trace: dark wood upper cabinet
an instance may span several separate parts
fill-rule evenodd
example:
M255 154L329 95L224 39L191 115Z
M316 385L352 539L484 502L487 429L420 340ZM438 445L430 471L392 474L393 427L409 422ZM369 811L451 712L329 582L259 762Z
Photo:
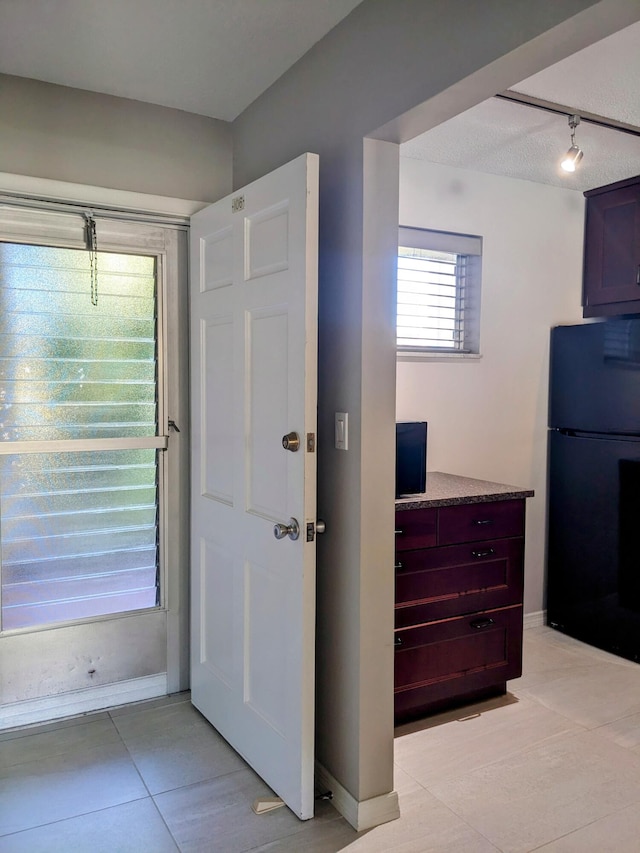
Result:
M640 176L586 192L586 211L584 265L583 312L584 317L607 316L640 313Z

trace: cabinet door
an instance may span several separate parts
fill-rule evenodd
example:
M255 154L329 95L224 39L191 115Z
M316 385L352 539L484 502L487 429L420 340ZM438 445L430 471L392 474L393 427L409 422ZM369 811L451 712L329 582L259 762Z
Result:
M614 304L619 306L617 313L624 313L632 309L618 304L640 301L640 183L589 197L587 201L586 216L584 272L584 308ZM597 315L597 311L585 312L586 316Z

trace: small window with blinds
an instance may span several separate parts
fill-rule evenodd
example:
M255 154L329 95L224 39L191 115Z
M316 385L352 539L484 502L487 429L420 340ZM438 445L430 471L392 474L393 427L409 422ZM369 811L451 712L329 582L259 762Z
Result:
M460 354L477 354L479 350L480 290L482 243L482 237L406 227L400 227L399 233L397 292L397 347L399 354L410 356Z

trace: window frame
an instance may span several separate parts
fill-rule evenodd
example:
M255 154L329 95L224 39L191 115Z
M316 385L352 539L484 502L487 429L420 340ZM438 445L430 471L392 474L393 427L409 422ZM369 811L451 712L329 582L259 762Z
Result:
M460 346L452 347L442 347L396 344L397 359L405 361L421 360L480 359L480 313L483 237L476 235L439 231L409 226L400 226L398 230L398 259L409 256L400 254L400 247L430 251L451 253L464 257L464 271L463 294L459 293L460 281L456 279L456 299L462 301L460 306L462 329Z
M142 213L95 205L83 205L0 193L0 239L7 242L86 249L83 214L88 211L96 218L98 251L155 256L157 273L158 421L157 435L151 441L158 451L158 486L162 490L158 524L161 599L159 607L66 622L2 632L1 636L42 631L87 622L98 622L159 610L165 612L167 623L167 693L188 687L188 568L189 540L188 507L189 491L188 306L187 302L188 218L181 215ZM44 442L6 442L5 453L62 449L63 441ZM136 443L136 439L93 439L86 442L93 450L102 443L113 450L120 442ZM169 429L170 422L175 423L180 430ZM74 449L83 449L78 441Z

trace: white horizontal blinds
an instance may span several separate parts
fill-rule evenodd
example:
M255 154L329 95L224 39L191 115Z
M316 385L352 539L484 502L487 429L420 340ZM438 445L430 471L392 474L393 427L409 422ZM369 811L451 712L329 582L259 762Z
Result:
M457 255L444 253L428 253L423 250L400 246L398 262L397 341L399 347L434 347L459 348L461 324L457 277Z
M89 252L83 250L0 242L0 532L2 567L2 629L8 630L158 605L158 462L155 437L158 433L158 395L156 261L152 256L98 252L97 305L92 304ZM104 439L118 439L118 449L104 449Z
M467 286L469 265L473 263L473 257L481 253L481 239L476 237L406 228L401 228L398 254L397 343L399 349L413 350L418 349L441 351L466 351Z

